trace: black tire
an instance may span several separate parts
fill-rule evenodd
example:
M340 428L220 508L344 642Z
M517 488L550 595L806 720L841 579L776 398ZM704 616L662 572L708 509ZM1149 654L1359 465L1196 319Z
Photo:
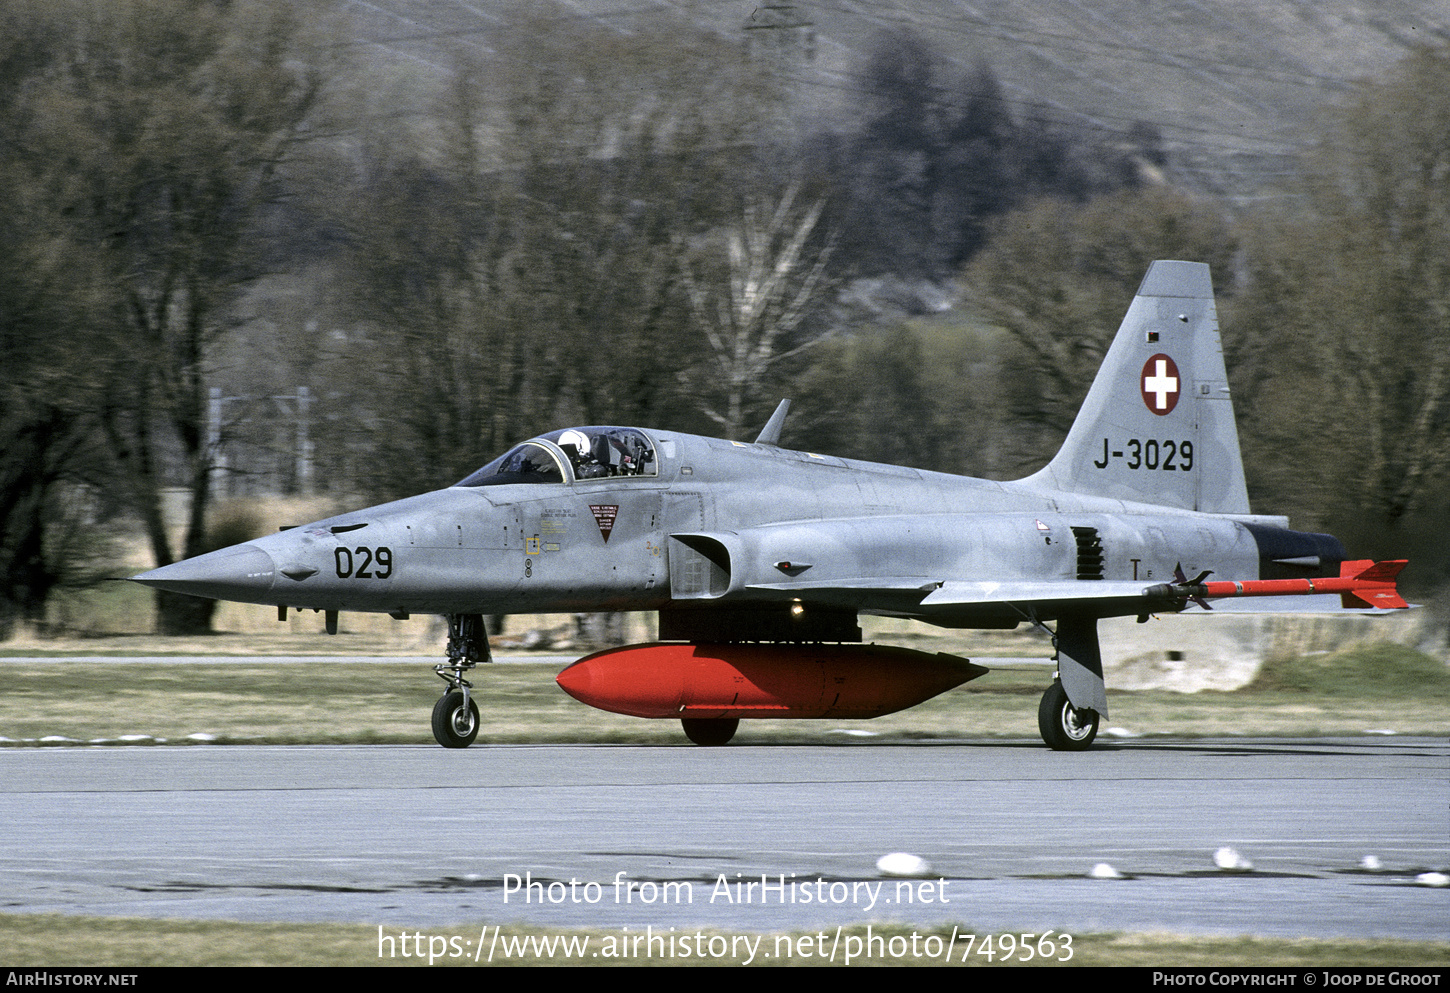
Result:
M693 743L702 746L720 746L729 742L733 737L739 725L739 719L693 719L685 718L680 720L686 735Z
M1054 750L1069 751L1081 751L1087 749L1094 740L1099 728L1099 714L1092 710L1080 710L1073 708L1059 680L1055 680L1043 695L1039 708L1038 720L1040 733L1045 743Z
M466 711L463 706L463 694L461 690L452 690L445 693L436 703L432 715L432 729L437 743L448 748L467 748L477 737L480 721L478 708L470 697Z

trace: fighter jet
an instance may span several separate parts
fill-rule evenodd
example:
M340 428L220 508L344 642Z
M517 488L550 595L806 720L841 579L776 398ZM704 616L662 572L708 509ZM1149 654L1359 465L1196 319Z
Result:
M1055 750L1085 750L1108 712L1097 632L1098 619L1212 609L1211 600L1274 597L1273 604L1381 611L1406 607L1394 584L1403 562L1352 561L1334 536L1290 531L1286 518L1250 512L1208 267L1191 261L1152 263L1060 451L1042 471L1013 482L990 481L785 449L778 444L790 401L784 401L752 444L638 427L582 425L525 440L451 487L300 526L135 576L147 586L226 600L323 611L331 633L339 611L446 614L450 630L446 660L433 667L447 684L431 715L434 737L446 748L472 744L481 722L468 672L490 658L484 614L657 610L660 642L598 652L564 669L557 683L576 699L609 712L680 720L689 739L708 746L729 742L742 718L864 718L905 709L988 671L966 659L861 643L860 614L905 618L951 628L1038 627L1052 634L1057 670L1038 707L1041 736Z

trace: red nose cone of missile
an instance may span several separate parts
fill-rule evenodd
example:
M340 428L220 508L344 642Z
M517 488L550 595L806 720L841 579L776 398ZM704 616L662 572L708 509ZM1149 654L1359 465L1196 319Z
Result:
M633 716L655 718L870 718L908 708L989 671L955 656L929 654L892 647L855 645L695 644L651 644L608 650L585 657L560 673L556 681L570 696L599 709Z

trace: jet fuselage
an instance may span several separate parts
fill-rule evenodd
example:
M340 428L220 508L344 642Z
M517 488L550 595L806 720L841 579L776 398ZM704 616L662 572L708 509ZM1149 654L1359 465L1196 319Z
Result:
M818 605L860 606L863 585L876 592L867 612L908 616L952 627L1024 620L1009 608L932 604L929 597L947 581L1001 584L1088 580L1146 585L1171 580L1175 570L1260 579L1264 536L1277 533L1303 555L1322 557L1306 575L1334 565L1338 549L1323 537L1283 531L1283 518L1204 514L1109 499L1042 492L1031 481L995 482L677 433L627 429L653 447L652 474L554 480L451 487L290 529L169 568L178 589L232 600L299 608L400 613L529 613L658 609L704 601L740 605L802 601ZM566 453L544 438L530 442L568 466ZM1060 611L1038 608L1037 620L1052 620ZM1120 612L1137 614L1143 605L1135 601Z
M433 710L433 735L446 747L466 747L478 732L479 716L465 673L489 657L483 614L658 610L661 644L620 649L581 660L558 677L566 691L594 707L642 716L678 715L690 739L705 745L727 742L740 718L884 713L925 699L984 671L968 662L848 643L861 640L859 614L896 616L948 627L1009 627L1050 622L1058 675L1039 703L1039 728L1051 748L1088 748L1108 707L1096 625L1101 618L1209 608L1211 598L1244 609L1273 610L1279 597L1296 609L1397 609L1406 606L1394 586L1403 562L1350 561L1332 536L1290 531L1284 518L1251 514L1208 267L1198 263L1159 260L1149 267L1059 452L1042 470L1022 480L995 482L779 448L786 400L752 444L642 428L590 426L560 430L519 444L453 487L316 522L136 576L154 587L222 599L327 611L330 631L340 610L446 614L449 621L448 661L434 668L450 686Z

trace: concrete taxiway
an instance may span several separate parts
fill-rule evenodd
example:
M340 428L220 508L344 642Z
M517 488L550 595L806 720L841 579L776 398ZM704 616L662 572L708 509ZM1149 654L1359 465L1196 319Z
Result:
M0 911L284 921L364 921L402 928L519 921L601 927L712 927L737 930L808 929L850 921L960 922L980 931L1166 930L1195 933L1436 939L1450 938L1450 891L1415 884L1416 873L1447 867L1450 745L1441 738L1104 742L1085 754L1051 753L1034 741L731 747L487 746L455 751L426 746L0 748ZM899 886L874 868L881 854L910 851L931 864L929 878ZM1253 864L1252 871L1220 871L1212 857L1229 846ZM1128 878L1089 880L1089 869L1105 861Z

